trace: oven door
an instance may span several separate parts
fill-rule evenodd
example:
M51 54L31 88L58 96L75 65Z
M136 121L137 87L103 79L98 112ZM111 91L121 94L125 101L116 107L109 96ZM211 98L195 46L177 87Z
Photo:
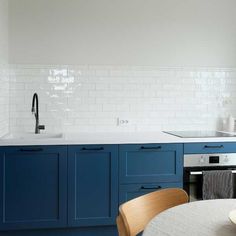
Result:
M232 170L234 174L235 173L236 173L236 167L234 166L227 166L221 167L223 166L217 166L219 167L213 166L215 167L185 167L184 170L184 190L188 193L190 202L195 201L202 200L202 186L203 180L202 176L202 171L219 170ZM234 176L234 185L236 182L236 174Z

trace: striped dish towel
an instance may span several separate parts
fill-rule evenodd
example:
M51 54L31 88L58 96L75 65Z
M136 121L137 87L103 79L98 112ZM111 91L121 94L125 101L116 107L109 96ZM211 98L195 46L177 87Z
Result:
M203 179L202 192L203 200L212 199L216 199L233 198L234 193L233 176L232 171L228 170L216 170L212 171L203 171Z

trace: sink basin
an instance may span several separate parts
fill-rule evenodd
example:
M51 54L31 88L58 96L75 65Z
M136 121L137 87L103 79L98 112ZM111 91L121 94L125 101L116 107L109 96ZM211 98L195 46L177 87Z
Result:
M59 138L63 138L63 133L43 133L39 134L31 133L12 133L14 134L9 134L1 138L4 139L8 139L6 140L13 139L35 139L33 140L38 139L50 139Z

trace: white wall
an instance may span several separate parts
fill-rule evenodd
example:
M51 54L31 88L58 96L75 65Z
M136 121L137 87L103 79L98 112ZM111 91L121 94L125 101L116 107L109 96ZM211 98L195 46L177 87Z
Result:
M0 64L7 64L8 62L8 0L0 0Z
M34 131L34 118L30 112L31 100L34 92L38 92L40 97L40 113L41 123L46 125L46 131L125 131L211 129L221 129L221 120L229 114L236 116L236 24L236 0L97 0L9 0L9 57L11 64L10 117L11 131ZM116 117L130 120L130 125L117 128Z
M10 63L43 64L97 64L146 65L169 66L195 66L236 67L236 61L236 0L230 0L101 0L27 0L10 0Z
M9 88L8 67L8 0L0 0L0 137L8 132L9 126Z

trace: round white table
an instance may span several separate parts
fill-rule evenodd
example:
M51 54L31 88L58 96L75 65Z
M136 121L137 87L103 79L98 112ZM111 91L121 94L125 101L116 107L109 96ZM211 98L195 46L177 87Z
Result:
M236 199L223 199L219 200L214 200L200 201L188 203L171 208L161 213L152 219L143 232L143 236L236 236L236 225L233 224L228 217L229 211L236 209Z

